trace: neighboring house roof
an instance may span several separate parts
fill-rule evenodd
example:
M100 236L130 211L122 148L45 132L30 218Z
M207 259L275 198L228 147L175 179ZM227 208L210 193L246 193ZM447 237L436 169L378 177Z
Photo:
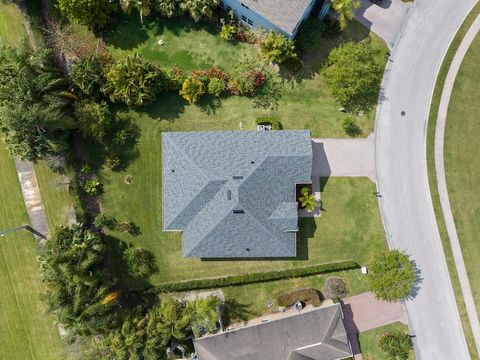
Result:
M194 344L199 360L334 360L347 358L352 356L352 352L343 322L340 303L307 311L280 319L266 322L255 325L204 337L194 340Z
M306 131L228 131L224 132L180 132L162 133L163 209L163 230L183 230L183 256L208 258L231 257L296 257L297 204L295 197L295 183L311 183L312 155L310 133Z
M253 11L260 15L283 30L288 33L293 34L296 27L302 19L305 12L312 2L312 0L237 0L247 6Z

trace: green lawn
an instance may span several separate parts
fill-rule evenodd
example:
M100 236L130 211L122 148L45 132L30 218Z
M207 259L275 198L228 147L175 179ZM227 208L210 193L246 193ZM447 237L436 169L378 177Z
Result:
M26 35L21 12L19 10L15 4L7 2L8 3L0 2L0 40L7 44L12 45L18 45L22 40L26 38Z
M478 150L478 136L480 132L480 124L478 116L480 112L480 105L476 95L479 91L480 75L480 36L477 36L465 57L456 79L449 107L445 132L445 160L446 176L450 201L452 208L472 291L477 305L477 311L480 311L480 265L478 261L480 254L480 244L477 239L480 231L480 195L478 191L480 180L480 161L477 156Z
M227 123L233 128L238 129L241 121L246 128L252 128L255 120L258 116L273 115L280 120L286 129L310 129L313 136L332 137L347 137L338 123L340 106L333 99L326 88L320 70L322 64L331 49L346 41L369 41L377 51L379 63L385 64L387 48L382 41L357 22L351 22L342 34L328 38L322 38L317 48L306 54L302 59L303 67L291 78L283 78L281 86L281 98L278 103L278 108L274 111L252 107L252 100L244 98L206 99L198 105L188 105L176 94L161 95L155 105L144 110L150 117L158 121L189 121L216 124L216 128L221 129L223 124ZM132 14L130 17L120 17L118 24L105 38L108 48L114 56L120 58L130 53L139 52L148 59L159 64L167 66L177 65L188 71L217 65L228 71L241 60L247 57L251 59L256 52L253 45L233 43L220 39L214 26L203 23L197 24L187 18L161 19L146 19L143 27L137 17ZM374 114L370 113L358 117L358 123L363 132L363 136L367 136L373 130ZM160 47L157 43L159 39L164 39L165 45Z
M35 171L41 194L50 231L51 231L57 226L64 225L75 219L75 215L68 192L68 178L52 171L48 166L45 161L40 161L34 164Z
M366 278L360 274L360 270L353 270L349 271L338 272L331 274L320 275L255 284L240 286L227 287L222 289L227 300L236 302L235 310L241 309L242 311L236 320L246 320L257 317L270 311L266 304L272 302L277 307L276 299L279 295L299 289L308 288L314 288L323 293L325 280L330 276L340 277L345 280L349 291L349 295L353 295L368 291L368 284Z
M401 331L408 332L408 326L400 322L363 332L359 334L359 341L363 360L388 360L389 358L382 351L377 348L377 336L385 331L399 330ZM415 359L415 354L411 350L409 359Z
M39 297L42 290L42 286L39 276L39 265L36 260L36 246L32 235L25 230L0 237L0 336L2 345L0 347L0 358L5 360L28 359L36 360L45 359L63 359L64 355L62 346L58 331L51 316L45 314L45 308ZM0 229L12 228L24 224L28 224L28 219L13 161L6 153L4 144L0 143L0 202Z

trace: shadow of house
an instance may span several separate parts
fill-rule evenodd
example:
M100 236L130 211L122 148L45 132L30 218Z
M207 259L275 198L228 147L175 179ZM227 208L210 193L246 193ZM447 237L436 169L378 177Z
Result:
M341 300L340 302L343 314L343 321L347 335L348 339L349 339L353 355L356 355L361 353L360 345L358 341L358 337L359 331L353 319L353 312L350 304L346 304Z

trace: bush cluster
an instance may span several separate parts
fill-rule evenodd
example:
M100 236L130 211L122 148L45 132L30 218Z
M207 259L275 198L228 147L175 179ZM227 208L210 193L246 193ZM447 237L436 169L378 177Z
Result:
M332 272L338 271L355 269L359 268L359 264L354 261L343 261L331 263L307 266L298 268L275 271L251 273L214 278L198 279L179 282L161 284L156 286L157 292L176 292L228 286L256 283L289 278L306 276Z
M283 126L280 121L276 118L272 116L267 116L265 117L260 117L256 119L256 124L259 125L270 125L272 126L272 130L283 130Z
M316 289L312 288L308 288L306 289L302 289L287 293L281 295L277 297L277 302L279 306L288 307L294 305L298 301L311 304L314 306L321 306L321 294Z
M242 42L250 44L254 44L257 40L257 36L254 32L237 21L232 21L231 23L221 25L219 36L223 39L229 41L235 41Z

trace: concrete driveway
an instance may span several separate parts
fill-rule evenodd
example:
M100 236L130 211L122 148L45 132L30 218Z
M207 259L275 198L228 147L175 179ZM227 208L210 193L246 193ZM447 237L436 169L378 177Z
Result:
M359 139L324 139L316 138L312 139L313 159L312 177L344 176L359 177L369 177L374 183L376 178L375 165L375 156L374 137L371 133L367 138Z
M384 0L379 4L373 4L371 0L361 0L361 7L355 11L355 18L361 23L385 41L390 49L392 49L396 41L397 36L401 30L402 25L406 17L410 5L404 3L400 0Z

